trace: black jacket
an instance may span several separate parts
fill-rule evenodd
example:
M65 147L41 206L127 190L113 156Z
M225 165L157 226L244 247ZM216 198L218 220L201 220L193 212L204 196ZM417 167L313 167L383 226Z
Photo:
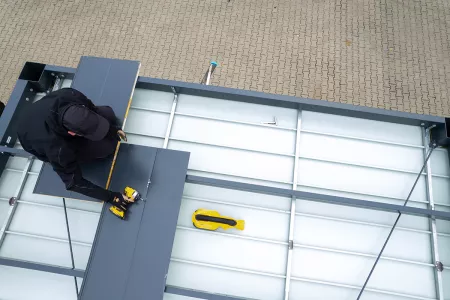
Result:
M67 189L91 197L106 201L111 201L113 196L111 192L84 179L78 162L76 150L78 145L83 137L74 137L68 134L67 130L62 126L62 117L65 111L72 105L83 105L95 112L97 107L82 93L74 89L68 88L64 88L47 95L37 102L30 105L20 116L18 128L18 137L23 149L45 162L49 162L65 184ZM111 128L115 127L118 124L113 124L109 119Z

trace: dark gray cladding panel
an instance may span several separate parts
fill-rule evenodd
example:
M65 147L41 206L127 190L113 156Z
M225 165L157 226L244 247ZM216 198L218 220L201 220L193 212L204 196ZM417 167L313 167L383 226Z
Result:
M168 269L189 158L189 153L127 144L121 145L112 177L111 188L117 190L121 190L128 185L138 190L146 201L139 201L130 207L126 220L120 220L109 211L110 204L106 204L103 210L83 285L81 296L82 300L107 299L111 300L138 299L162 299L165 286L165 280Z

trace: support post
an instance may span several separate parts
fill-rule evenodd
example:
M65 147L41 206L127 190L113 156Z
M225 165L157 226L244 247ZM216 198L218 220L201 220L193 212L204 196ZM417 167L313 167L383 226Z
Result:
M293 253L294 237L296 210L296 197L292 195L291 199L290 218L289 228L288 247L287 264L286 269L285 288L284 299L287 300L289 299L290 284L291 278L292 263ZM293 179L293 185L292 189L295 190L297 189L298 175L299 152L301 125L301 116L302 112L299 109L297 119L296 139L295 152L294 162Z
M438 300L444 300L443 282L442 275L442 271L437 267L440 261L439 257L437 232L436 225L436 220L434 217L430 217L429 220L431 232L431 248L432 256L434 267L435 280L436 290L436 295ZM433 196L432 177L432 172L430 160L428 160L426 164L426 186L428 203L428 208L431 210L435 210L434 200ZM430 128L426 129L422 128L423 139L424 149L424 160L427 154L430 149Z

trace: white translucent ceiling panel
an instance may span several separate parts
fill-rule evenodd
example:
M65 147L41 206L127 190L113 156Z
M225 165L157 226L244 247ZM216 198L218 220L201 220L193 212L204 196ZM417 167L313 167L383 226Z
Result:
M450 174L449 162L448 157L447 149L441 148L437 148L439 149L435 149L430 159L432 171L432 174L435 174L445 176L449 176Z
M241 272L203 265L197 265L183 262L171 261L166 284L176 286L197 290L201 290L213 293L225 294L240 297L256 299L278 300L283 299L284 283L284 278L280 278Z
M62 198L32 193L35 187L38 176L36 175L29 174L26 182L23 189L20 199L29 202L40 204L50 205L58 207L63 208L63 202ZM74 199L66 198L66 207L76 209L89 212L94 212L99 213L102 208L102 203L98 203L90 201L85 201Z
M71 262L69 244L64 242L56 241L12 234L7 234L4 242L0 250L0 256L10 258L40 263L68 267L72 267Z
M241 150L227 149L214 146L194 144L190 143L175 141L169 141L169 148L172 149L190 152L189 169L204 171L242 176L259 179L271 180L285 182L292 182L294 162L294 158L268 154L258 153Z
M31 172L35 173L39 173L42 167L43 163L43 162L37 159L34 159L33 162L32 166L30 170Z
M445 266L450 266L450 236L448 236L438 235L438 247L440 259L444 265Z
M179 113L192 114L216 118L222 119L226 119L244 122L258 123L271 122L276 117L278 124L278 126L291 128L295 129L297 124L297 110L256 104L225 100L221 100L216 98L203 97L180 94L178 98L177 111Z
M176 116L172 127L171 138L199 142L209 144L248 149L258 151L262 151L292 155L294 155L295 141L295 131L282 131L278 129L241 124L210 120L181 116Z
M147 136L131 134L127 133L127 142L130 144L152 147L162 148L164 143L164 139L162 138L151 137Z
M177 229L172 254L172 258L180 259L235 268L267 273L273 273L283 275L286 267L286 245L274 244L258 241L235 238L231 236L218 235L199 230L189 231ZM234 230L227 230L231 235Z
M20 181L22 174L21 172L17 172L11 171L5 169L2 173L0 179L0 198L2 198L9 199L9 198L14 196L20 183Z
M7 200L6 199L4 200L0 200L0 224L3 225L5 220L8 213L8 211L10 207Z
M450 295L450 269L445 269L442 274L443 279L444 295Z
M442 178L434 176L433 176L432 180L433 194L434 198L434 202L436 205L441 204L448 206L450 206L450 180L447 178Z
M70 250L68 241L61 239L52 239L29 236L13 233L7 233L4 241L0 250L0 256L10 258L46 264L55 265L66 267L72 267L71 263ZM75 266L78 269L85 269L87 265L91 249L90 243L79 243L72 240L72 244Z
M9 300L13 300L17 299L24 300L46 300L53 299L76 300L77 298L74 281L73 277L60 275L49 273L23 269L10 267L0 266L0 299Z
M342 300L348 300L357 299L360 287L347 285L347 286L324 284L320 282L307 280L292 280L290 294L292 299L299 300L321 300L325 299ZM373 292L370 288L366 288L362 297L365 300L403 300L410 299L397 295L393 295L377 292Z
M169 118L169 114L132 109L130 109L125 126L125 131L131 134L138 134L156 137L164 137L165 135Z
M300 149L300 156L351 163L361 165L403 170L419 173L423 163L423 149L377 143L373 143L365 141L313 134L305 132L301 134Z
M292 276L306 279L317 280L356 286L362 286L376 258L360 257L346 254L325 252L311 249L294 248L292 272ZM435 298L435 289L434 272L432 267L385 260L380 260L369 282L367 287L394 292L424 297Z
M444 234L442 235L448 235L450 238L450 222L448 221L440 220L436 220L437 232ZM447 211L445 212L450 212L450 208L446 207L444 207L436 206L436 210Z
M422 146L422 135L421 128L417 126L411 126L385 122L375 121L365 119L348 117L336 115L311 112L307 111L302 111L302 130L308 130L347 136L391 142L396 143L409 144L418 146Z
M362 255L366 254L377 255L389 234L390 228L377 227L340 221L328 220L303 216L297 216L295 223L295 231L294 242L300 245L298 247L307 246L327 248L322 251L331 251L336 250L357 252ZM395 230L384 252L384 256L398 259L409 260L416 262L429 263L432 261L430 243L430 235L426 233L422 233L400 230ZM414 246L405 251L405 245L414 245Z
M27 158L19 157L10 157L7 162L6 167L7 168L9 168L21 171L25 168L28 161L28 159Z
M317 187L323 187L340 191L349 191L358 193L400 198L405 200L414 183L416 176L415 174L404 173L375 169L332 163L315 161L306 159L300 159L298 168L299 176L299 184L302 185ZM411 200L426 201L426 189L424 176L422 176L412 194Z
M172 106L173 98L173 93L144 89L136 88L134 91L133 97L131 105L133 107L152 109L166 111L170 112Z
M55 238L63 239L67 239L67 232L65 218L63 209L28 205L19 203L12 221L8 230L18 232L39 235ZM83 242L92 242L98 222L98 215L94 214L87 214L83 212L68 211L68 215L71 232L71 236L74 241Z
M296 209L297 213L311 217L328 218L335 218L350 222L361 222L370 226L390 228L397 217L397 213L390 213L382 211L345 206L335 205L299 199L297 201ZM427 218L412 216L403 214L399 221L397 227L403 229L409 229L427 231L429 230L429 223ZM414 203L409 203L410 206L426 209L426 204Z

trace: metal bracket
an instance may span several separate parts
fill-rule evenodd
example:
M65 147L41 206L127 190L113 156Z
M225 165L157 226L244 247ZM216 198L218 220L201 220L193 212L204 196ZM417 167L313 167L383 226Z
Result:
M12 197L8 200L10 201L8 202L10 206L14 206L16 202L17 198L16 197Z
M440 272L442 272L444 270L444 266L442 262L440 261L436 261L435 264L436 269Z
M274 120L269 122L262 122L262 124L267 125L273 125L278 126L278 122L276 116L274 116Z
M292 250L294 246L293 240L289 240L288 245L289 249Z

